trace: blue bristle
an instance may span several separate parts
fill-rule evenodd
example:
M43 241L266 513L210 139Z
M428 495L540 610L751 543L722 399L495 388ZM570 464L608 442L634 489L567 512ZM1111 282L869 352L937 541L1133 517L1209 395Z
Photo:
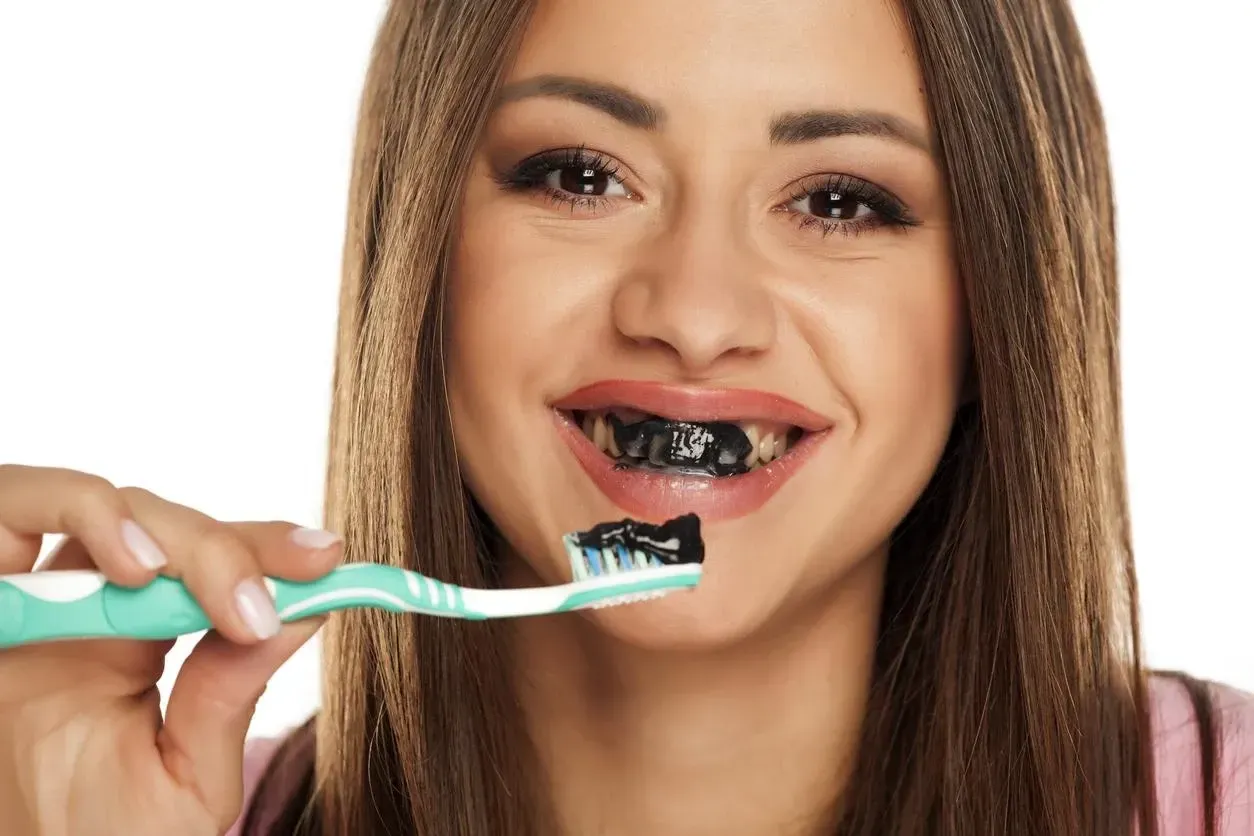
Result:
M590 575L597 576L603 574L603 569L600 550L589 547L585 547L584 551L586 557Z
M617 543L614 547L614 551L618 559L620 566L629 571L635 567L635 563L632 559L631 555L624 545Z

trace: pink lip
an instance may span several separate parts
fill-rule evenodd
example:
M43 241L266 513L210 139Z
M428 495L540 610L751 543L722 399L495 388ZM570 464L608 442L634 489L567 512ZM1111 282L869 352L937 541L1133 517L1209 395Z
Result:
M827 436L831 421L781 396L747 390L711 390L641 382L607 381L583 388L553 405L558 432L566 440L580 465L607 498L631 516L656 523L691 511L709 522L743 517L762 507L809 459ZM667 475L635 469L615 469L616 461L597 448L563 411L599 409L611 406L624 406L675 420L713 421L718 420L767 420L796 425L809 431L782 458L738 476L719 478Z
M554 408L567 411L600 409L615 406L627 407L666 418L701 422L722 421L770 421L795 425L811 433L820 432L832 426L831 420L795 402L776 394L753 390L737 389L710 389L644 381L608 380L580 388L552 404Z

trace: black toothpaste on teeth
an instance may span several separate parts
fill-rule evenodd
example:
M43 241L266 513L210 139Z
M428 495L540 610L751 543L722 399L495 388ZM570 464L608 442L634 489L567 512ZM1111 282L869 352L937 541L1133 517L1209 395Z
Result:
M599 550L623 546L630 553L638 550L657 558L665 565L675 565L689 563L702 563L704 558L704 546L700 530L699 516L689 513L660 524L652 524L629 519L598 524L588 530L575 533L571 537L580 548Z
M747 434L737 425L727 422L700 423L656 418L649 418L626 425L617 415L609 413L608 421L616 443L626 456L660 467L676 468L718 477L742 474L750 470L743 461L753 449Z

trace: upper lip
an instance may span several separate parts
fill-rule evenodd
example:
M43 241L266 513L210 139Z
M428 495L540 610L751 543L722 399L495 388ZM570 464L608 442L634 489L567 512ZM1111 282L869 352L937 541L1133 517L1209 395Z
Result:
M625 407L677 421L710 422L718 421L735 422L770 421L794 425L808 432L817 432L829 428L833 422L826 417L781 395L760 390L698 387L643 380L603 380L577 389L550 404L554 409L583 411L619 407Z

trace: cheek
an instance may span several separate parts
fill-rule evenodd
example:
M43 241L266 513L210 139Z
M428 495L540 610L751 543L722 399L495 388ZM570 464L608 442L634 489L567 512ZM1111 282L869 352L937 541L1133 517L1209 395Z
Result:
M463 479L509 541L525 556L549 553L571 521L559 518L570 503L537 499L562 495L567 481L547 402L568 390L579 379L590 356L596 356L605 343L603 313L614 267L605 247L582 241L552 242L528 223L520 222L517 208L489 193L490 185L468 189L450 269L445 314L445 364L452 421Z
M853 413L854 424L850 434L850 455L858 461L863 496L877 495L897 512L904 513L931 476L946 443L962 389L968 355L967 318L961 285L943 248L922 248L917 257L879 266L833 292L833 301L810 322L811 340L833 380L839 383Z
M451 388L516 404L525 399L535 403L537 394L555 396L554 386L577 372L579 358L603 342L597 314L604 305L619 265L615 249L584 235L561 241L519 218L517 208L491 194L481 194L482 186L469 189L451 271L446 329Z
M473 193L468 196L449 272L444 323L446 382L460 468L466 485L511 543L528 551L542 552L548 539L541 519L525 510L518 497L545 494L545 485L529 483L528 474L544 471L534 439L547 428L542 422L549 417L535 397L534 380L551 361L555 311L545 303L535 263L525 258L517 243L498 231L509 228L494 218L489 205L475 202Z
M525 335L541 336L549 327L547 306L537 304L536 282L524 259L513 256L510 240L494 238L492 219L480 211L466 211L450 272L445 327L450 389L458 397L482 396L493 391L504 396L502 387L511 388L517 384L520 372L533 362L527 350L541 350L542 346L524 339Z
M957 281L944 273L877 297L876 302L861 310L847 333L850 376L855 405L866 421L887 428L924 430L933 427L946 433L959 396L966 357L965 316Z
M457 433L483 436L477 441L503 443L501 434L482 431L518 407L526 393L534 400L542 374L552 374L552 363L559 356L560 334L568 306L561 292L566 268L530 245L519 224L509 222L494 205L500 203L472 188L467 196L450 273L445 324L447 369L450 399L475 421L456 420Z

